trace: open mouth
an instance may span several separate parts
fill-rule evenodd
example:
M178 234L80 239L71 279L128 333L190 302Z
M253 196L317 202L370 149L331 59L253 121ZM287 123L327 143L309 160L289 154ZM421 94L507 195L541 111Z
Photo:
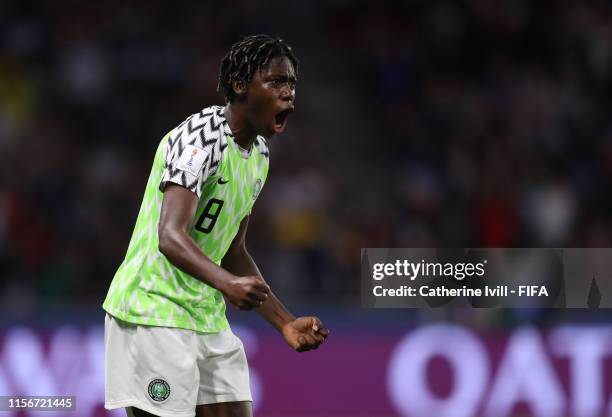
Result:
M293 108L288 108L284 110L275 115L275 123L274 125L276 133L280 133L283 132L286 126L287 120L289 115L293 110Z

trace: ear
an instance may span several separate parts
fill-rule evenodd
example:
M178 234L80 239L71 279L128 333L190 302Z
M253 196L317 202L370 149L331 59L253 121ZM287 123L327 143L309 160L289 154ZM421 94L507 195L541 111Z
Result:
M232 87L236 96L240 97L245 95L247 91L247 83L242 80L236 80L232 82Z

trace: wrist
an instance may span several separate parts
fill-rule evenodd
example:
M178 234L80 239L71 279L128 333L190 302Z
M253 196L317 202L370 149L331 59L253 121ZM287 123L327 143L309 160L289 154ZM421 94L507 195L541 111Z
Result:
M279 317L277 321L276 326L277 330L282 334L286 334L284 333L291 328L291 324L295 321L295 317L291 316L285 316L283 317Z
M236 277L229 273L227 273L220 277L216 281L213 286L219 291L225 295L228 293L230 286Z

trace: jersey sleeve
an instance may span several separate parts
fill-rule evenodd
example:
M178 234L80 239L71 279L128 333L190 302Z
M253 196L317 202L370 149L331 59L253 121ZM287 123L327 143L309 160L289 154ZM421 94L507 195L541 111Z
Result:
M219 150L219 143L223 137L220 131L211 129L215 124L213 120L214 114L204 112L192 115L174 130L169 137L166 147L164 168L159 187L162 192L169 183L177 184L193 192L200 198L201 196L202 185L210 176L214 175L219 165L221 154Z

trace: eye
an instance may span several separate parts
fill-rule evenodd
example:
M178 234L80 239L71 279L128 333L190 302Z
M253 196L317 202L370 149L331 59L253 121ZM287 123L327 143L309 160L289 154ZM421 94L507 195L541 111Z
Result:
M296 81L294 80L290 80L283 78L277 78L279 79L274 79L270 80L270 84L276 88L280 88L286 84L289 88L289 89L294 90L296 86Z

